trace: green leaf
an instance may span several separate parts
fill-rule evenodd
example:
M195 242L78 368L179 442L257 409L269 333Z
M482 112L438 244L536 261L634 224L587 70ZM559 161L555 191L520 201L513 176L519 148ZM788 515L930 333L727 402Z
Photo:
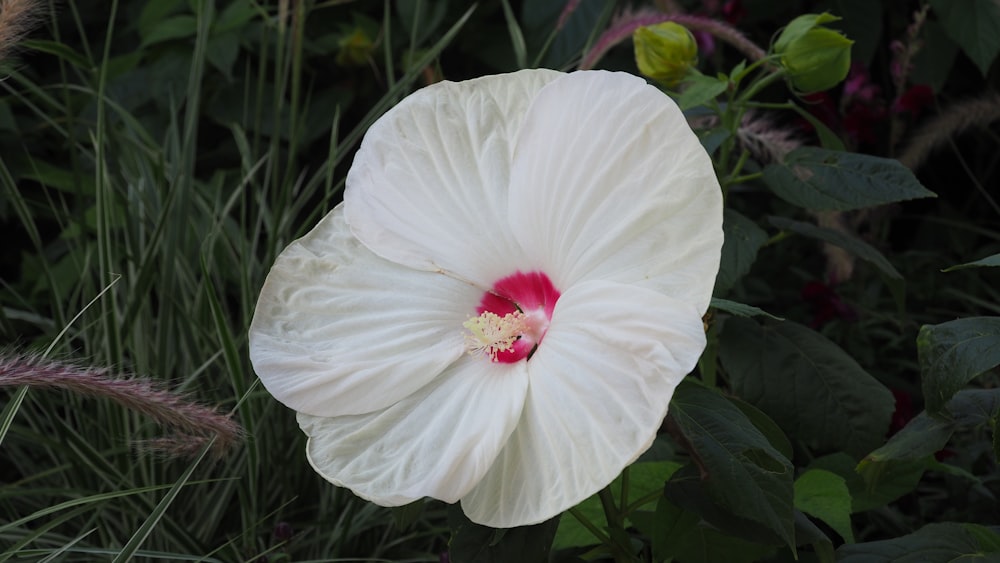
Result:
M854 538L850 519L852 499L845 480L834 473L820 469L810 469L801 475L794 483L794 502L796 508L824 522L832 528L848 543L854 543Z
M774 547L752 542L723 533L713 528L702 524L700 516L694 513L678 507L662 496L654 513L644 520L638 519L636 527L651 540L654 561L663 561L671 558L688 563L715 563L722 561L729 563L752 563L763 559L775 551Z
M835 563L835 555L832 542L828 536L811 520L805 514L798 510L795 513L796 535L798 545L812 545L819 563Z
M812 210L851 210L920 198L937 196L922 186L910 170L895 160L854 153L835 151L813 147L802 147L788 154L783 163L769 165L764 169L763 178L768 187L780 197L792 204Z
M859 366L855 360L821 334L796 323L767 321L762 325L750 319L734 317L727 320L720 336L720 361L730 377L734 392L772 417L793 441L798 440L817 451L847 451L859 458L879 445L887 429L894 406L893 397L887 389Z
M681 463L662 461L633 463L629 468L629 505L645 500L644 504L655 502L660 496L651 494L661 492L665 481L681 467ZM574 516L567 514L560 521L552 547L557 550L566 548L587 546L599 543L598 539ZM600 528L605 529L605 514L599 497L595 494L575 507L578 512ZM623 478L619 475L610 486L616 501L620 501L620 492Z
M54 55L78 68L88 70L92 69L93 65L89 63L85 56L76 51L70 46L66 44L47 40L23 40L18 43L19 46L27 49L49 54Z
M920 459L934 454L944 448L955 431L975 429L986 426L992 429L997 429L997 420L1000 416L1000 389L967 389L958 392L945 406L945 417L932 417L923 411L915 417L903 428L889 439L886 444L869 454L862 463ZM998 433L994 430L994 440Z
M507 529L495 529L473 523L463 513L458 504L448 507L448 519L452 532L449 544L449 553L451 561L462 562L493 563L507 563L512 561L543 562L548 560L548 556L560 517L558 516L540 524Z
M875 266L878 270L891 279L900 280L904 278L895 267L878 250L862 240L839 231L781 217L768 217L769 222L776 227L830 243L846 250L853 255Z
M669 411L673 420L685 438L704 476L704 483L713 500L735 516L761 524L779 537L789 546L795 546L794 535L792 476L792 464L782 455L739 409L719 394L694 383L682 382L675 392Z
M726 398L744 413L754 425L782 455L791 460L794 454L793 446L785 434L777 423L758 408L743 400L737 397L731 396Z
M852 499L852 512L856 513L880 508L914 490L919 482L928 464L927 458L919 460L905 461L896 461L892 460L875 464L869 464L858 468L855 459L843 452L815 459L808 467L834 472L846 480Z
M982 267L995 267L1000 266L1000 254L995 254L973 262L957 265L944 269L943 272L947 272L969 268Z
M931 4L949 37L956 42L977 66L985 77L1000 48L1000 5L994 0L965 0L959 3L952 0L932 0Z
M170 40L191 37L193 38L197 32L198 21L196 17L192 15L177 15L158 21L142 38L141 46L146 47L158 43Z
M730 132L726 129L722 127L718 127L697 133L700 141L708 154L713 155L723 142L731 136Z
M882 462L888 460L915 460L924 458L940 450L945 446L952 435L955 427L952 421L933 418L922 412L908 422L906 426L894 435L882 446L869 454L862 463L873 462Z
M741 317L763 316L777 320L785 320L780 317L771 314L757 307L724 299L716 298L711 298L711 307Z
M931 562L986 561L994 558L987 559L984 555L1000 553L1000 536L985 526L974 524L948 523L936 523L927 525L913 533L893 539L841 546L837 551L838 563L905 563L923 561Z
M183 0L157 0L159 1L145 3L136 21L136 26L140 37L144 37L150 34L155 27L162 21L180 10L184 9L184 4Z
M972 317L939 324L922 326L917 338L917 343L923 390L927 410L932 414L939 413L952 396L974 378L1000 364L1000 317Z
M825 124L815 116L800 106L796 104L789 102L789 106L813 127L820 142L823 148L833 151L846 151L846 147L840 138Z
M724 241L722 251L719 271L715 283L714 294L721 295L726 293L744 276L748 273L756 259L759 250L768 240L768 234L754 222L736 211L725 209L723 220Z
M788 47L790 43L800 38L817 26L828 23L842 19L836 16L825 12L820 14L805 14L797 17L790 22L781 32L773 46L773 52L778 53L783 51Z
M701 105L713 100L727 89L729 83L728 78L724 78L709 76L698 73L692 73L684 82L685 88L677 99L680 109L684 110Z

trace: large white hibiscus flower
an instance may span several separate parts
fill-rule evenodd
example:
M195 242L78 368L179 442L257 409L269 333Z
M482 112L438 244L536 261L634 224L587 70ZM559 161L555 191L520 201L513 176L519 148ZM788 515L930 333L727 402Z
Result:
M532 70L426 87L403 100L370 128L350 169L343 201L308 234L281 252L264 285L250 330L251 362L264 385L277 399L298 412L312 466L326 479L378 504L394 507L428 496L450 502L460 501L470 520L498 528L543 522L600 490L652 444L677 383L692 369L706 344L701 319L708 306L722 248L722 199L710 160L673 101L640 79L623 73Z

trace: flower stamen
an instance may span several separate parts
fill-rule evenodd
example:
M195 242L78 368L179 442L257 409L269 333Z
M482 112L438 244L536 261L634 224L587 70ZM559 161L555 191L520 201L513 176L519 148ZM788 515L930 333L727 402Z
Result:
M497 353L513 350L514 343L528 330L527 316L519 311L508 313L502 317L490 311L485 311L478 316L471 318L462 324L468 331L465 338L466 346L470 354L480 354L488 356L493 362L497 362Z

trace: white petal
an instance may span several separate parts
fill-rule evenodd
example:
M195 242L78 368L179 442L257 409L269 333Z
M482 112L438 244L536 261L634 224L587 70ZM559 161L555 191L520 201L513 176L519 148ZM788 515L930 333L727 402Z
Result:
M304 237L292 243L276 260L262 289L249 332L250 356L255 371L266 388L280 401L298 411L321 416L359 414L385 408L427 384L464 353L463 323L474 311L482 292L444 275L406 268L375 256L352 236L343 220L343 206L339 206Z
M526 363L494 364L482 358L467 355L425 388L382 411L363 415L327 418L299 414L300 426L309 437L308 456L314 469L334 484L347 487L360 496L384 506L399 506L427 496L454 503L481 479L508 438L520 416L527 387Z
M581 280L602 279L644 285L695 304L699 311L707 309L720 259L722 240L722 198L712 163L676 105L667 96L638 78L624 73L595 71L572 73L543 87L527 113L517 143L511 181L510 223L522 246L532 252L531 265L547 272L558 287L568 287Z
M345 196L347 220L356 236L381 257L416 268L448 271L489 289L494 281L516 270L521 255L506 223L506 211L513 143L525 112L536 92L546 83L564 74L548 70L530 70L460 82L443 82L423 88L403 100L370 127L348 173Z
M529 389L523 414L514 433L483 480L461 502L470 520L492 527L514 527L544 521L575 505L610 483L623 469L651 445L675 388L696 363L706 343L700 315L693 306L651 290L609 282L591 281L570 288L557 303L549 331L528 363Z

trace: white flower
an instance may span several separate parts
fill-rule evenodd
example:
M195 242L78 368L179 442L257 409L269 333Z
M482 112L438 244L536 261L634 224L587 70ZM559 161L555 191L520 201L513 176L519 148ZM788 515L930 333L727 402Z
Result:
M251 360L266 389L299 414L313 468L327 479L383 506L403 505L426 496L461 504L470 520L497 528L543 522L600 490L652 444L676 385L695 365L706 343L701 318L709 304L722 246L722 199L710 160L672 100L640 79L623 73L532 70L426 87L403 100L370 128L350 169L343 203L279 256L262 290L250 331Z

